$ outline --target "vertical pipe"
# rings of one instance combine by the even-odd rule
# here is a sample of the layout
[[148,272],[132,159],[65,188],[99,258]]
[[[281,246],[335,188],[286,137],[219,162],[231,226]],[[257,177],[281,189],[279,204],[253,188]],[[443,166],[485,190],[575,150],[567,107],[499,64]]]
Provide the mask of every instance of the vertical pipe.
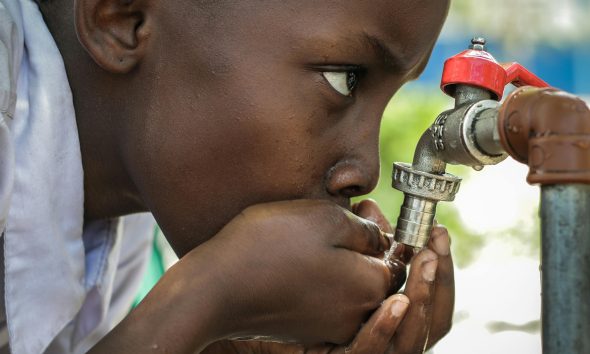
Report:
[[541,211],[542,233],[542,337],[544,354],[590,354],[590,185],[578,184],[570,185],[550,185],[542,187]]

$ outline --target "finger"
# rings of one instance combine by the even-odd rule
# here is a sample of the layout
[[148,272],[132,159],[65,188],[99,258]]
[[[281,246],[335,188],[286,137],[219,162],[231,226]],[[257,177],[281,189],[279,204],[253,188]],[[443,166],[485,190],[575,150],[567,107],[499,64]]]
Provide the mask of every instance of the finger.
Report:
[[447,231],[442,225],[437,225],[432,232],[429,248],[436,252],[438,256],[438,264],[435,285],[435,294],[432,303],[432,314],[431,329],[427,347],[431,347],[449,332],[451,328],[454,309],[455,291],[453,262],[450,252],[450,239]]
[[337,240],[335,246],[341,247],[367,255],[374,256],[383,255],[385,251],[389,249],[390,245],[389,239],[384,234],[376,223],[359,217],[351,213],[347,212],[346,218],[343,220],[342,231]]
[[389,269],[389,272],[391,277],[389,291],[386,293],[389,295],[396,294],[403,285],[406,280],[407,276],[406,265],[399,260],[395,259],[389,259],[384,261]]
[[363,326],[351,344],[347,347],[339,347],[333,353],[344,354],[342,353],[353,354],[374,354],[385,353],[388,348],[392,337],[396,331],[408,308],[409,304],[409,300],[404,294],[397,294],[387,298]]
[[387,258],[393,260],[397,260],[404,264],[409,264],[415,253],[413,247],[402,244],[397,242],[393,239],[390,251],[387,255]]
[[407,264],[409,264],[416,253],[416,249],[410,246],[402,244],[400,244],[401,246],[402,247],[398,246],[399,250],[399,256],[398,256],[401,261]]
[[[395,245],[396,247],[395,249],[392,253],[392,257],[394,257],[407,264],[411,262],[412,259],[417,252],[417,249],[414,248],[410,246],[406,245],[400,243],[400,244]],[[437,225],[438,223],[436,219],[434,219],[433,225]]]
[[391,245],[390,249],[387,255],[387,259],[394,260],[397,262],[408,263],[413,255],[413,249],[402,244],[395,242],[393,238],[394,229],[381,211],[377,203],[373,200],[367,199],[353,205],[353,212],[357,215],[368,220],[375,222],[386,235]]
[[368,220],[375,222],[379,226],[381,230],[387,233],[393,233],[393,229],[391,225],[381,211],[377,203],[374,200],[368,199],[356,204],[353,208],[353,212],[357,215]]
[[411,305],[404,319],[400,325],[396,333],[392,342],[392,348],[395,348],[395,353],[422,353],[426,345],[428,336],[432,313],[432,297],[434,293],[434,283],[438,261],[437,254],[427,248],[415,256],[411,264],[410,272],[404,293],[410,298]]
[[357,210],[360,203],[359,201],[358,203],[354,203],[351,205],[351,209],[352,213],[355,213],[353,214],[358,215]]

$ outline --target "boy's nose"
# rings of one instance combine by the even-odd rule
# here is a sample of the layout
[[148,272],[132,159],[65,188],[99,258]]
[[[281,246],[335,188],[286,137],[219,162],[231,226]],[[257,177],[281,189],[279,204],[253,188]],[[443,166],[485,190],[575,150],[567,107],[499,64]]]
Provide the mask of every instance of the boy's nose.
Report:
[[380,164],[379,155],[379,134],[382,114],[387,100],[382,101],[371,101],[364,105],[358,105],[355,110],[349,117],[351,125],[347,127],[346,142],[347,154],[330,169],[327,180],[327,190],[330,195],[340,198],[350,198],[367,194],[376,187],[379,177]]
[[352,160],[342,161],[336,164],[330,171],[327,180],[327,190],[330,195],[341,198],[350,198],[366,194],[373,190],[376,186],[379,176],[379,161],[378,156],[369,160]]

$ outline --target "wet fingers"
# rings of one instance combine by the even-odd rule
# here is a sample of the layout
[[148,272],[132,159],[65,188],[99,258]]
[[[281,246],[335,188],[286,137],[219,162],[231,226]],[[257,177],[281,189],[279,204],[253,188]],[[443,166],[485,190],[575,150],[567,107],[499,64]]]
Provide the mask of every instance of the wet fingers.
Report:
[[385,300],[381,306],[370,318],[368,322],[364,325],[355,338],[351,345],[346,348],[341,348],[341,353],[354,354],[373,354],[386,353],[389,348],[390,342],[405,314],[409,305],[409,299],[404,295],[400,294],[396,294]]
[[450,238],[446,229],[441,226],[437,226],[433,230],[429,247],[438,254],[438,264],[435,285],[435,292],[432,304],[432,316],[431,329],[427,346],[430,347],[447,334],[451,327],[454,308],[455,291],[454,278],[454,270],[452,258],[450,252]]
[[353,206],[353,213],[361,217],[374,222],[378,225],[383,232],[391,234],[393,232],[393,228],[381,211],[378,205],[375,201],[369,199],[361,201]]
[[390,352],[395,354],[416,353],[422,353],[427,343],[432,315],[433,296],[435,291],[435,282],[438,264],[438,257],[436,253],[427,249],[422,251],[417,255],[413,259],[405,291],[411,303],[406,315],[399,327],[393,339]]

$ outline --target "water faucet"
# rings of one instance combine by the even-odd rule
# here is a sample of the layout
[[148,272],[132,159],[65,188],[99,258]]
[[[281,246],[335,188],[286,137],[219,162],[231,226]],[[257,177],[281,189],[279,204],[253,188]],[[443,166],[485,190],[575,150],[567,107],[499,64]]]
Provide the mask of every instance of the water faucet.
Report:
[[[468,50],[448,59],[445,63],[440,88],[455,99],[455,107],[440,114],[432,125],[422,136],[416,148],[412,164],[394,163],[393,187],[404,192],[404,199],[397,225],[395,240],[420,250],[428,243],[438,201],[452,201],[459,188],[461,178],[445,173],[446,163],[468,165],[479,171],[483,166],[500,163],[509,155],[529,167],[527,182],[541,185],[541,223],[542,341],[544,354],[590,353],[590,250],[590,109],[584,101],[575,96],[553,88],[517,63],[500,64],[486,51],[484,38],[474,38]],[[508,82],[518,87],[503,103],[499,103]]]
[[424,132],[417,145],[412,164],[396,162],[393,168],[392,186],[404,193],[404,199],[398,219],[395,234],[395,241],[420,249],[428,243],[433,224],[437,203],[441,201],[453,201],[459,189],[461,178],[445,172],[447,164],[458,164],[470,166],[476,170],[482,170],[483,166],[496,164],[504,160],[508,156],[500,140],[500,133],[498,129],[498,115],[505,86],[510,83],[519,86],[529,85],[539,87],[548,87],[546,83],[517,63],[499,64],[486,49],[486,40],[480,37],[472,38],[471,44],[468,49],[448,59],[445,63],[441,83],[441,89],[456,100],[454,108],[441,113],[430,127]]

